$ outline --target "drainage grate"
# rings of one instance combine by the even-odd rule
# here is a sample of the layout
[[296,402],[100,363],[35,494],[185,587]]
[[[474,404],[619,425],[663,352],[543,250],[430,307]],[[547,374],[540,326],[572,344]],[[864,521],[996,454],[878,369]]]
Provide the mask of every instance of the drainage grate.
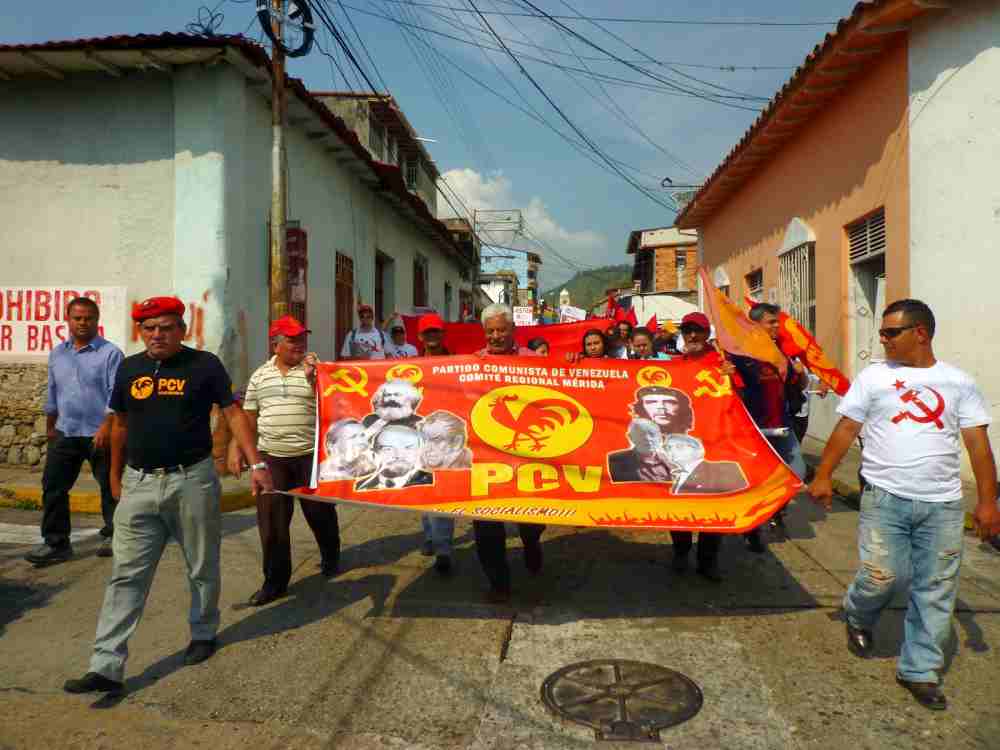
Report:
[[603,659],[576,663],[565,667],[550,675],[542,684],[541,697],[546,707],[560,717],[593,728],[598,740],[659,742],[659,730],[682,723],[697,714],[703,703],[702,691],[690,678],[678,672],[651,663],[614,659]]

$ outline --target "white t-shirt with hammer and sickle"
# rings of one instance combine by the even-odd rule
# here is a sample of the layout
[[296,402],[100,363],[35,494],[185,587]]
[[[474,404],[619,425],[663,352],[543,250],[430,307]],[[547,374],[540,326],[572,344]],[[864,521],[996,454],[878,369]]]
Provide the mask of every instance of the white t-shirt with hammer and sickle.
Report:
[[961,429],[991,424],[992,420],[986,400],[970,375],[953,366],[939,361],[929,368],[908,367],[889,362],[872,363],[858,375],[837,409],[838,413],[864,425],[861,435],[864,442],[861,473],[870,484],[904,498],[929,502],[962,500],[962,487],[960,475]]

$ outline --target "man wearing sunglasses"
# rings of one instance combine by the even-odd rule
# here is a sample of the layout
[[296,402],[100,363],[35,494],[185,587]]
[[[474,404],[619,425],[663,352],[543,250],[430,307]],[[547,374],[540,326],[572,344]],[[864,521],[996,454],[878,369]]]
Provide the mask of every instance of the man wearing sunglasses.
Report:
[[859,547],[861,567],[844,598],[848,647],[856,656],[869,657],[873,649],[872,631],[880,614],[898,590],[910,589],[896,679],[923,707],[943,711],[948,704],[938,684],[957,593],[964,525],[959,438],[965,445],[977,483],[978,501],[973,515],[978,535],[985,539],[1000,532],[1000,510],[997,505],[997,474],[986,426],[991,422],[989,407],[972,378],[960,369],[935,359],[932,345],[936,322],[928,305],[917,300],[903,299],[887,306],[879,333],[887,361],[871,364],[857,376],[837,410],[841,417],[826,446],[814,480],[808,492],[829,510],[833,492],[830,476],[858,435],[864,435],[861,472],[866,482],[859,515]]

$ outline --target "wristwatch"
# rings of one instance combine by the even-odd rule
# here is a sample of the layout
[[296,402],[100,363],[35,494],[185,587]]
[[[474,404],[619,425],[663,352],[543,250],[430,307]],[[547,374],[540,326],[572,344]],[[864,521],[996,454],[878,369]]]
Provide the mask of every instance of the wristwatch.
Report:
[[268,471],[268,465],[264,462],[260,462],[251,465],[250,468],[251,471],[263,470]]

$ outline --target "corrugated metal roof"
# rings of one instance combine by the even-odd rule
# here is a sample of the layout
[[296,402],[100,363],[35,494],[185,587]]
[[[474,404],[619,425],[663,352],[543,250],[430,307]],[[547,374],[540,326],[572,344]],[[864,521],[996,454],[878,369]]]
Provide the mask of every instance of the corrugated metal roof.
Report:
[[947,3],[940,0],[865,0],[855,5],[851,15],[839,22],[835,31],[826,35],[822,43],[817,45],[787,83],[778,91],[757,119],[676,219],[676,226],[688,229],[697,227],[723,205],[762,164],[770,160],[783,144],[811,122],[827,103],[848,88],[851,82],[865,75],[908,29],[911,20],[923,14],[947,8]]

